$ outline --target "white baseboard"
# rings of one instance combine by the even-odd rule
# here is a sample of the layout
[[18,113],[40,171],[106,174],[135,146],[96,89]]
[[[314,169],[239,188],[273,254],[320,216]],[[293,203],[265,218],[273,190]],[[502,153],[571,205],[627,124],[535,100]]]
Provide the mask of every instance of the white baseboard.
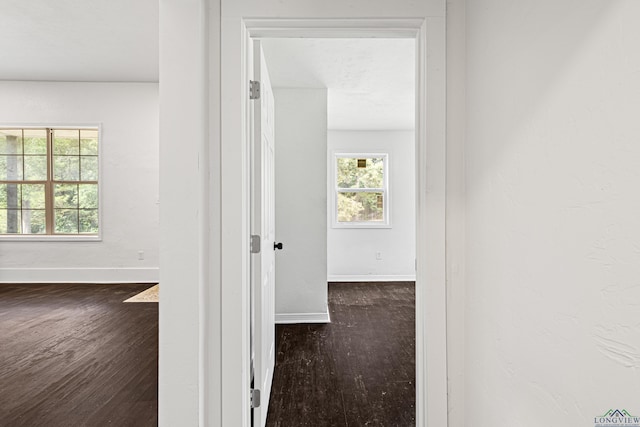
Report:
[[275,324],[294,324],[317,323],[330,323],[330,316],[328,311],[322,313],[275,313]]
[[329,275],[327,279],[330,282],[388,282],[411,281],[415,281],[417,276],[413,275]]
[[99,284],[120,283],[157,283],[159,280],[159,268],[0,268],[0,283],[95,283]]

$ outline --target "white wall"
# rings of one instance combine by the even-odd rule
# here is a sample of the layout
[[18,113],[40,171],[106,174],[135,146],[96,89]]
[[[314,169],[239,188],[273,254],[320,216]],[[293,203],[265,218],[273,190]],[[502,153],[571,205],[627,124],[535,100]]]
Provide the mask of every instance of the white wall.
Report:
[[162,294],[159,305],[159,366],[158,379],[159,427],[221,425],[212,420],[221,418],[221,340],[236,337],[220,329],[221,300],[220,279],[221,264],[220,171],[221,167],[220,138],[220,18],[220,2],[204,0],[160,0],[160,187],[161,197],[160,220],[160,253]]
[[452,0],[447,2],[447,47],[446,63],[447,75],[446,130],[447,134],[446,161],[446,185],[447,189],[446,212],[446,242],[447,276],[446,292],[447,308],[446,313],[447,343],[448,419],[449,427],[467,426],[465,418],[465,296],[466,292],[465,273],[465,217],[466,203],[464,167],[465,163],[466,117],[466,0]]
[[639,1],[482,0],[467,4],[467,193],[466,418],[469,426],[517,425],[522,426],[591,426],[594,418],[612,408],[626,409],[633,415],[640,413],[638,368],[640,364],[640,195],[640,120],[640,50]]
[[276,203],[276,241],[284,244],[283,250],[276,251],[276,282],[275,309],[277,322],[295,322],[328,321],[327,294],[327,162],[327,89],[294,89],[274,88],[275,103],[276,137],[275,171]]
[[[0,243],[0,282],[41,282],[62,281],[99,282],[158,281],[159,225],[158,203],[159,191],[158,142],[158,85],[154,83],[129,84],[125,83],[45,83],[0,81],[0,123],[45,125],[102,124],[101,154],[102,242],[42,242],[32,241],[14,242],[4,241]],[[144,260],[138,260],[138,251],[144,251]]]
[[[340,228],[333,228],[331,223],[333,212],[329,211],[328,246],[328,273],[330,281],[403,280],[415,280],[415,156],[415,135],[413,131],[335,131],[329,131],[328,143],[329,161],[333,160],[333,153],[388,153],[391,228],[362,228],[358,229]],[[328,198],[335,197],[333,189],[333,177],[329,177]],[[376,257],[377,251],[382,255],[380,261]]]
[[[426,414],[424,404],[418,407],[417,420],[429,420],[430,426],[445,425],[447,418],[444,319],[444,285],[445,261],[440,249],[444,234],[437,229],[444,220],[443,158],[444,154],[444,22],[445,0],[413,1],[330,0],[322,3],[312,0],[223,0],[162,0],[160,4],[161,194],[161,251],[163,298],[160,302],[159,422],[161,426],[184,425],[247,425],[246,362],[244,357],[248,335],[246,321],[247,282],[246,263],[247,242],[240,238],[244,230],[236,226],[243,204],[241,191],[246,154],[239,138],[230,138],[232,122],[220,123],[223,111],[242,111],[239,88],[246,88],[246,81],[234,80],[239,72],[229,72],[228,63],[240,63],[244,46],[238,41],[243,17],[300,18],[407,17],[425,19],[425,45],[430,57],[425,64],[427,75],[420,83],[421,90],[430,94],[423,106],[429,119],[425,132],[428,143],[423,152],[435,166],[422,174],[421,181],[430,183],[429,198],[422,201],[421,208],[433,220],[416,231],[418,236],[432,235],[431,244],[423,243],[424,253],[429,253],[429,259],[419,260],[425,279],[425,319],[418,319],[417,335],[427,326],[434,330],[429,336],[426,361],[418,357],[417,364],[427,366],[418,382],[417,398],[431,405]],[[178,194],[174,190],[179,187],[196,189],[186,194]],[[170,204],[186,198],[189,203],[179,207]],[[181,146],[174,142],[181,135]]]

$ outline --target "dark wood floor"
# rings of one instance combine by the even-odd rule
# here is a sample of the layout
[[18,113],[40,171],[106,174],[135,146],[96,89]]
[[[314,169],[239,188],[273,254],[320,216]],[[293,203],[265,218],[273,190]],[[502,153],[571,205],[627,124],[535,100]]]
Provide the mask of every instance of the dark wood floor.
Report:
[[133,426],[140,427],[157,425],[158,304],[154,303],[121,303],[125,299],[147,289],[149,285],[30,285],[0,285],[0,426],[20,427],[95,426]]
[[331,283],[329,287],[329,306],[332,323],[317,325],[276,325],[277,355],[267,426],[276,427],[321,426],[369,426],[402,427],[415,425],[415,289],[413,281],[388,283]]

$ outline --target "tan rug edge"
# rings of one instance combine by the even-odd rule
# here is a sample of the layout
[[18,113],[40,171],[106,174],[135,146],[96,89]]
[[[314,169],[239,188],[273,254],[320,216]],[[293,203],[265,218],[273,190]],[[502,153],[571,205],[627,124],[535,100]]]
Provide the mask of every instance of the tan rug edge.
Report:
[[125,303],[130,302],[134,303],[139,302],[155,302],[155,303],[159,302],[159,284],[157,284],[143,291],[124,301]]

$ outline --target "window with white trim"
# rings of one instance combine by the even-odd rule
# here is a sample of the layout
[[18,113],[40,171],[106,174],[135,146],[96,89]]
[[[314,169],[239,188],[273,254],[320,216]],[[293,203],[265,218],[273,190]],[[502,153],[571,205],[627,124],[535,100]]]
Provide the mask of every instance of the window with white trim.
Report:
[[98,185],[99,169],[98,128],[0,128],[0,236],[50,235],[65,236],[97,236],[99,231],[99,208]]
[[389,207],[388,166],[388,155],[379,153],[374,154],[356,153],[336,153],[333,160],[335,198],[333,202],[333,226],[340,228],[373,228],[390,226]]

